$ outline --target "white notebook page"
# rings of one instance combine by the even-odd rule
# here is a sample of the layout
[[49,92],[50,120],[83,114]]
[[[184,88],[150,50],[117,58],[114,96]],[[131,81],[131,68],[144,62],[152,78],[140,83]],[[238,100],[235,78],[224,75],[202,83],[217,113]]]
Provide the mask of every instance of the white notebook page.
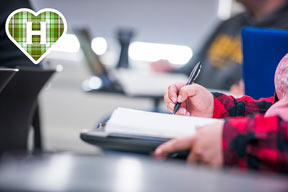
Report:
[[119,133],[135,135],[151,136],[156,137],[171,138],[190,135],[193,135],[195,131],[195,127],[210,124],[220,120],[209,118],[190,117],[170,114],[156,113],[124,108],[117,108],[113,113],[106,125],[106,133]]

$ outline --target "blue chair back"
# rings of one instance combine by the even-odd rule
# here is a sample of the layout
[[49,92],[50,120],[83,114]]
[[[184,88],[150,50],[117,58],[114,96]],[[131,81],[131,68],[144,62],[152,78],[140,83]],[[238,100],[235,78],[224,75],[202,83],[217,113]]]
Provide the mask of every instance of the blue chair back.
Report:
[[272,29],[268,29],[249,27],[244,27],[242,31],[242,38],[243,60],[243,77],[245,85],[245,94],[257,99],[264,97],[269,97],[273,96],[275,91],[274,82],[274,77],[275,71],[277,66],[280,61],[288,51],[288,30]]

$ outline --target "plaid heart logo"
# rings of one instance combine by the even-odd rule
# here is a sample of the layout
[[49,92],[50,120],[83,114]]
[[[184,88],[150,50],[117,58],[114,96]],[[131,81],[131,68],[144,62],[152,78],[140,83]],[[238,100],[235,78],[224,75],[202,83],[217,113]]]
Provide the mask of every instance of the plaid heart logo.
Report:
[[37,64],[48,54],[55,43],[66,33],[67,29],[67,25],[66,21],[64,17],[59,11],[52,9],[42,9],[36,13],[32,10],[24,8],[15,11],[10,14],[6,21],[6,33],[9,38],[33,63]]

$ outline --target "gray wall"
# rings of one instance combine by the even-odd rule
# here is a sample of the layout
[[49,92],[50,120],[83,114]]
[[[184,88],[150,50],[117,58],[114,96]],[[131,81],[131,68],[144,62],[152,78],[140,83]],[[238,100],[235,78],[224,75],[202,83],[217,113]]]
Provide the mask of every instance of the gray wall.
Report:
[[115,30],[119,27],[124,26],[136,28],[137,32],[136,40],[152,42],[179,44],[189,45],[193,48],[197,48],[207,34],[211,33],[211,29],[218,23],[217,13],[218,0],[31,0],[36,10],[44,8],[54,8],[63,13],[67,20],[70,34],[72,28],[84,26],[89,27],[94,36],[102,36],[108,38],[114,38]]

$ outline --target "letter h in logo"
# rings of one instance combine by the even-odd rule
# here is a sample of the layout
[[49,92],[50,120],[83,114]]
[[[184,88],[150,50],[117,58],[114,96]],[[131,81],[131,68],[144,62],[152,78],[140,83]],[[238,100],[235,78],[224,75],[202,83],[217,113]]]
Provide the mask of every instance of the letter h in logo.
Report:
[[27,20],[26,25],[26,44],[32,44],[32,36],[35,35],[40,35],[40,44],[46,44],[46,22],[40,22],[40,30],[32,30],[32,22],[28,22]]

